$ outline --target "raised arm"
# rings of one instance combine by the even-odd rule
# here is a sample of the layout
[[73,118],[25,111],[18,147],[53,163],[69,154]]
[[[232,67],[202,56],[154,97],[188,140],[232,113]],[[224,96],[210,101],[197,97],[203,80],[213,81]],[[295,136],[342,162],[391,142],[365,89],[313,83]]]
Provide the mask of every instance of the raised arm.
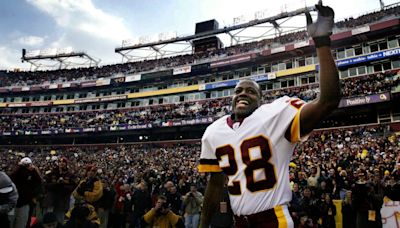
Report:
[[309,35],[313,38],[316,48],[317,55],[319,59],[320,93],[318,98],[304,106],[300,115],[300,134],[303,136],[311,132],[317,125],[320,121],[330,114],[333,110],[337,108],[340,101],[341,95],[338,73],[335,63],[331,53],[330,42],[330,36],[332,32],[334,13],[330,7],[320,5],[316,5],[318,12],[318,17],[317,21],[313,23],[309,13],[306,14],[307,20],[307,28]]
[[211,176],[209,181],[207,185],[204,197],[203,206],[201,214],[201,223],[200,227],[203,228],[208,228],[210,225],[212,217],[215,213],[219,206],[220,199],[222,199],[225,180],[225,177],[222,172],[218,172],[216,173],[211,173]]

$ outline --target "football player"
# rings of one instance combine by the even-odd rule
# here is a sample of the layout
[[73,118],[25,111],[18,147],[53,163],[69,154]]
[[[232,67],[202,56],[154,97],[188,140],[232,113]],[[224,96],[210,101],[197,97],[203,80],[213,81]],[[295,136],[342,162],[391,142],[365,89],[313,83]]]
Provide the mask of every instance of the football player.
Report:
[[310,14],[306,13],[308,34],[313,38],[319,60],[320,86],[320,93],[318,98],[306,105],[302,100],[284,96],[269,104],[261,105],[261,89],[257,83],[248,79],[242,80],[236,85],[232,102],[232,113],[217,120],[207,128],[203,136],[199,171],[212,173],[206,189],[201,220],[201,228],[209,227],[210,220],[215,210],[226,211],[225,205],[219,200],[223,194],[224,178],[222,172],[229,176],[228,188],[231,207],[235,215],[235,227],[293,227],[293,222],[288,211],[287,205],[292,196],[289,181],[289,165],[296,143],[305,139],[323,118],[330,114],[337,107],[340,100],[340,88],[337,68],[331,54],[330,39],[332,32],[334,13],[330,7],[319,4],[316,7],[318,14],[317,21],[313,23]]

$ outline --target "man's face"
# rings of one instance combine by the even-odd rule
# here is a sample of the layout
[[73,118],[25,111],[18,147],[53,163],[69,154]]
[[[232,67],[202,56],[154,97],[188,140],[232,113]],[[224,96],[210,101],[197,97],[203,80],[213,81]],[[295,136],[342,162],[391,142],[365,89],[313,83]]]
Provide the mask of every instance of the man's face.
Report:
[[259,88],[258,84],[252,81],[240,81],[235,88],[234,93],[232,106],[233,112],[234,113],[236,118],[240,118],[241,119],[246,117],[250,115],[259,107],[260,103],[260,95]]
[[93,178],[95,176],[96,172],[96,170],[95,169],[91,169],[87,171],[87,177],[89,178]]

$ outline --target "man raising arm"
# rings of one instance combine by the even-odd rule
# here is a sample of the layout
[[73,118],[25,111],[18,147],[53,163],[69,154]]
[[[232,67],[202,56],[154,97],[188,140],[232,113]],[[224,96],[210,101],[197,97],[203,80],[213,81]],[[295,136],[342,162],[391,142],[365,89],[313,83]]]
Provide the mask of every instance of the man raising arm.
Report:
[[261,105],[261,89],[257,83],[249,79],[242,80],[236,85],[232,102],[232,115],[225,116],[217,120],[206,129],[202,139],[202,148],[199,168],[199,172],[214,172],[211,177],[206,190],[201,221],[201,228],[209,226],[212,214],[219,209],[219,201],[222,197],[224,180],[221,170],[229,177],[228,188],[232,209],[235,215],[235,227],[293,227],[293,223],[287,208],[287,204],[291,199],[292,194],[290,189],[288,167],[296,142],[306,138],[309,133],[316,127],[318,123],[336,108],[340,100],[340,91],[338,73],[331,53],[329,37],[332,33],[333,19],[334,14],[332,9],[318,4],[316,8],[318,12],[318,20],[313,24],[310,14],[306,14],[307,20],[307,29],[316,46],[320,64],[320,94],[317,99],[308,104],[296,98],[282,97],[269,104]]

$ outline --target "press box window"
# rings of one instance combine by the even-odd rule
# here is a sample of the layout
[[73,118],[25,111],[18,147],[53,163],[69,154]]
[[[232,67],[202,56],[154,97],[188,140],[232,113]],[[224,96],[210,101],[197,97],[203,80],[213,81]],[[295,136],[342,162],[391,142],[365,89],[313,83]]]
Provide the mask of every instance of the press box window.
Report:
[[361,55],[363,54],[362,47],[360,46],[356,46],[358,47],[354,47],[354,52],[356,56]]
[[398,47],[398,41],[397,37],[393,36],[391,37],[389,37],[388,40],[388,47],[390,48],[394,48]]
[[391,70],[391,62],[389,61],[382,63],[383,69],[386,70]]

